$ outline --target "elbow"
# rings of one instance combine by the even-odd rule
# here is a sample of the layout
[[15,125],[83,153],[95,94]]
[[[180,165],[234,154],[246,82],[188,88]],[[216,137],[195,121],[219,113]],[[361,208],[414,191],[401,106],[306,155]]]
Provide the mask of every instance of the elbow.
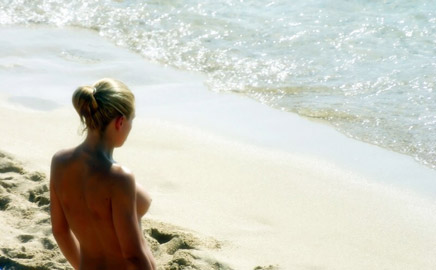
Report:
[[126,261],[129,266],[140,266],[141,262],[141,256],[129,256],[123,255],[124,260]]
[[152,262],[147,254],[145,246],[141,244],[141,245],[136,248],[127,250],[122,250],[122,255],[127,267],[127,269],[132,270],[136,269],[147,270],[151,270],[155,268],[153,268],[153,264]]
[[146,254],[141,254],[139,255],[134,255],[129,256],[123,255],[128,270],[151,270],[153,269],[150,262],[149,261],[145,255]]

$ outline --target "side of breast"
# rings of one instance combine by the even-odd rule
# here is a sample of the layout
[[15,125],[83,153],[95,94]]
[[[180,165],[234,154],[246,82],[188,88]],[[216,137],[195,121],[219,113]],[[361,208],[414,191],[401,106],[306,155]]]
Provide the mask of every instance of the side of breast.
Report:
[[136,188],[137,194],[137,212],[138,218],[144,216],[149,209],[152,201],[151,196],[145,190],[141,185],[137,184]]

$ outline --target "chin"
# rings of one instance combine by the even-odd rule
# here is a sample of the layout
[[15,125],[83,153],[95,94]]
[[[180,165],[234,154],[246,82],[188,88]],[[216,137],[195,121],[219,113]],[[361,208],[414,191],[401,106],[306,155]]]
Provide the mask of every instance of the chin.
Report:
[[124,145],[124,142],[117,144],[113,147],[118,148]]

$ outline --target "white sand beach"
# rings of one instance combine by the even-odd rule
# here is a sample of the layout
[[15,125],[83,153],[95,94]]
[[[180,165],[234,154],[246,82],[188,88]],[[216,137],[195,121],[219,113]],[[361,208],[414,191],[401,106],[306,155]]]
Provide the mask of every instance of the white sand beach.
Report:
[[[134,172],[137,180],[151,193],[154,202],[144,219],[144,229],[163,269],[170,269],[169,260],[177,261],[163,242],[159,244],[152,229],[175,235],[183,242],[195,241],[190,249],[176,248],[182,255],[198,258],[191,262],[193,269],[421,269],[436,269],[436,172],[415,162],[412,158],[347,138],[326,124],[314,122],[286,112],[275,110],[242,96],[216,93],[208,90],[201,75],[172,69],[147,62],[131,52],[115,46],[91,31],[72,28],[10,27],[0,29],[0,150],[9,162],[17,162],[25,173],[20,176],[0,171],[2,186],[1,198],[28,193],[31,187],[22,182],[36,172],[48,175],[51,156],[59,149],[75,146],[81,142],[79,119],[70,103],[71,94],[77,86],[91,83],[103,77],[113,77],[123,81],[134,91],[137,101],[137,114],[130,137],[123,147],[115,151],[115,158]],[[28,249],[56,250],[49,232],[47,205],[29,205],[23,196],[18,200],[35,214],[35,221],[43,219],[42,232],[30,231],[13,218],[20,218],[14,211],[24,211],[20,207],[7,204],[0,211],[0,223],[4,229],[0,235],[0,258],[0,267],[2,262],[36,265],[35,260],[48,260],[41,257],[24,258]],[[8,176],[24,185],[21,191],[6,186]],[[63,267],[63,260],[58,257],[52,267]],[[42,186],[48,182],[45,177],[34,185]],[[33,235],[29,241],[23,241],[21,235]],[[176,269],[191,269],[181,263]],[[15,246],[21,251],[12,252]]]

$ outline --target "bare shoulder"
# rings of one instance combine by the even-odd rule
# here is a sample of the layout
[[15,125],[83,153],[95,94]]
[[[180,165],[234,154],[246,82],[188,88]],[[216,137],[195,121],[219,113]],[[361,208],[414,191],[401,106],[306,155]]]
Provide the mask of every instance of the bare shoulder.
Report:
[[72,148],[70,149],[66,149],[60,150],[53,155],[52,160],[52,166],[66,162],[71,159],[75,152],[76,148]]
[[124,192],[127,190],[131,190],[129,191],[135,190],[135,178],[133,173],[127,168],[121,165],[117,164],[113,164],[110,171],[110,175],[112,179],[112,182],[114,189],[115,192],[120,191]]
[[60,179],[59,175],[72,158],[74,154],[75,150],[75,148],[71,148],[73,149],[67,149],[61,150],[55,153],[52,158],[51,162],[50,171],[50,181],[51,183]]

